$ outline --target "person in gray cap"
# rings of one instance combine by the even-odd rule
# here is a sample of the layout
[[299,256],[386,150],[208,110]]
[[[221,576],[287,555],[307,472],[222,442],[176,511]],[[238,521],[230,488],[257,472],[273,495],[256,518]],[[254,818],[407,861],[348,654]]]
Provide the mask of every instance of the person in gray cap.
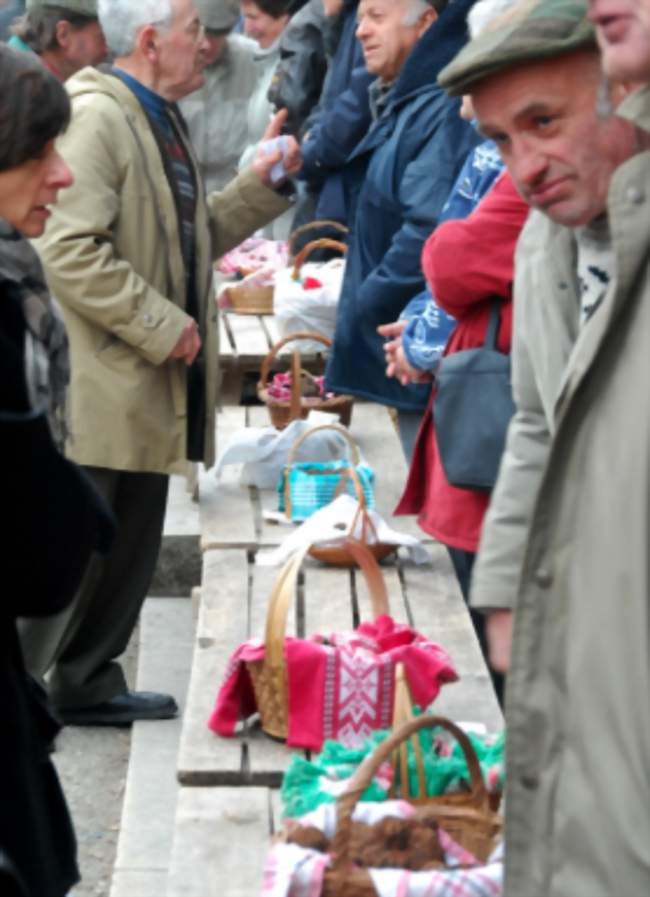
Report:
[[238,161],[248,141],[247,108],[259,78],[259,70],[254,59],[257,44],[243,35],[231,33],[239,17],[239,4],[230,0],[198,0],[197,7],[206,31],[207,49],[205,55],[204,86],[182,100],[180,106],[189,129],[190,137],[198,159],[207,192],[222,189],[237,173]]
[[87,65],[97,65],[106,58],[107,50],[102,30],[97,17],[97,0],[59,0],[55,3],[48,0],[27,0],[25,13],[12,28],[12,36],[8,44],[14,48],[34,52],[40,57],[43,64],[62,82]]
[[498,480],[484,526],[471,592],[472,606],[487,613],[493,664],[509,672],[506,693],[507,747],[505,897],[604,897],[647,894],[650,889],[650,827],[648,811],[648,758],[650,754],[650,664],[648,634],[650,583],[650,393],[648,386],[650,347],[649,208],[650,154],[643,150],[648,138],[632,122],[612,113],[626,94],[624,86],[603,87],[599,56],[584,0],[541,0],[520,4],[462,50],[439,78],[452,95],[469,91],[482,131],[498,144],[509,171],[533,210],[517,247],[512,375],[516,407]]

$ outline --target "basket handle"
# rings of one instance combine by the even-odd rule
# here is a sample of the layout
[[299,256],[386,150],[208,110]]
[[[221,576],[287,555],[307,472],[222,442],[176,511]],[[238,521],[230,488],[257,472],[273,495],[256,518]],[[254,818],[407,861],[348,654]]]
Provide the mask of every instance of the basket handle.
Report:
[[352,460],[355,465],[359,464],[360,460],[360,455],[358,446],[347,429],[338,424],[329,423],[320,424],[306,431],[298,436],[290,448],[287,460],[287,466],[290,466],[294,461],[296,452],[300,446],[308,437],[314,433],[325,429],[334,430],[342,435],[346,440],[352,450]]
[[319,248],[326,248],[335,249],[345,255],[347,251],[347,246],[342,242],[328,238],[322,238],[306,244],[295,257],[291,277],[295,281],[299,280],[300,272],[302,266],[313,251]]
[[348,227],[337,221],[328,219],[322,219],[309,222],[299,227],[290,235],[288,240],[289,256],[292,260],[295,256],[294,248],[296,240],[299,236],[312,230],[328,227],[343,234],[348,234]]
[[[319,429],[332,429],[342,432],[347,438],[354,451],[352,462],[345,467],[337,471],[333,471],[332,475],[340,474],[341,478],[334,495],[342,494],[345,477],[351,477],[360,508],[365,510],[366,506],[365,494],[359,477],[354,465],[358,464],[360,458],[358,448],[345,429],[335,424],[323,424],[306,431],[300,435],[291,448],[284,471],[284,481],[285,512],[288,519],[292,519],[292,506],[289,473],[290,466],[294,463],[295,452],[305,437]],[[354,526],[355,520],[350,532],[354,532]]]
[[404,724],[376,748],[361,764],[352,777],[345,792],[337,799],[337,826],[331,849],[332,869],[340,869],[349,865],[350,828],[354,809],[362,793],[369,785],[382,763],[390,759],[394,751],[407,739],[422,729],[439,726],[450,732],[461,745],[470,775],[471,791],[477,807],[489,809],[489,799],[476,753],[466,733],[454,723],[446,718],[437,716],[420,716]]
[[[284,643],[288,611],[295,594],[295,585],[299,569],[310,545],[303,547],[288,559],[274,583],[267,611],[265,638],[265,652],[264,665],[277,667],[285,665],[284,652]],[[375,618],[388,613],[389,609],[386,585],[380,568],[375,559],[366,546],[354,539],[347,539],[346,545],[350,553],[354,556],[364,575],[369,589]]]
[[[392,727],[393,731],[397,731],[401,725],[414,719],[412,704],[412,699],[404,665],[401,661],[395,668],[395,692]],[[411,797],[410,782],[408,774],[408,747],[405,739],[400,744],[393,755],[393,783],[390,790],[389,796],[394,799],[397,795],[397,773],[399,768],[401,791],[401,797]],[[419,792],[422,796],[426,793],[426,785],[422,747],[416,733],[411,736],[410,741],[413,748]]]
[[294,333],[288,335],[274,344],[263,360],[260,372],[260,379],[258,385],[262,388],[266,388],[268,381],[271,366],[279,351],[287,344],[293,341],[308,340],[314,340],[320,342],[328,349],[332,344],[331,340],[316,332],[307,331]]

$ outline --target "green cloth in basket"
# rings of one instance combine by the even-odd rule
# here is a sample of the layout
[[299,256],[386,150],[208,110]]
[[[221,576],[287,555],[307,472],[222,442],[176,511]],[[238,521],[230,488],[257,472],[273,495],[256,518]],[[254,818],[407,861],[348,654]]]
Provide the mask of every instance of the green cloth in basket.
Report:
[[[345,472],[350,466],[348,461],[342,459],[328,462],[296,462],[284,470],[278,484],[279,512],[286,513],[286,502],[285,493],[287,476],[291,502],[291,520],[296,521],[305,520],[314,513],[332,502],[337,495],[346,492],[354,496],[355,492],[354,484],[350,476]],[[361,484],[367,508],[374,508],[374,472],[370,466],[364,463],[360,463],[354,468]],[[342,477],[346,481],[340,486]]]
[[[391,731],[377,731],[359,748],[347,748],[335,741],[326,741],[321,752],[310,761],[294,753],[284,776],[281,791],[284,818],[297,818],[316,809],[320,805],[334,802],[345,789],[351,776],[368,754],[390,735]],[[444,745],[446,733],[439,729],[426,729],[416,734],[422,747],[427,795],[432,796],[458,790],[461,782],[469,784],[469,775],[461,747],[456,742],[448,755],[437,753],[433,745]],[[495,736],[480,736],[470,732],[469,737],[475,750],[489,791],[499,791],[503,789],[505,733]],[[392,769],[388,763],[377,775],[361,797],[361,801],[378,801],[387,799],[392,782]],[[408,764],[411,793],[418,793],[418,782],[413,747],[407,742]]]

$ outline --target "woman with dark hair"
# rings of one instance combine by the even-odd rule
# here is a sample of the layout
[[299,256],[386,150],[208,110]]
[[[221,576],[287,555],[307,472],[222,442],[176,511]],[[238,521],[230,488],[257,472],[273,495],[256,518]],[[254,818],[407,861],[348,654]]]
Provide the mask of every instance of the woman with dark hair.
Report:
[[30,249],[21,234],[34,237],[42,233],[59,190],[71,184],[73,177],[55,150],[54,139],[69,123],[70,105],[62,85],[34,58],[0,46],[0,214],[6,221],[4,238],[0,243],[0,505],[11,523],[2,540],[1,555],[3,585],[0,605],[0,767],[2,774],[0,809],[0,853],[3,857],[2,893],[41,897],[63,897],[78,880],[75,837],[65,801],[48,749],[60,726],[49,710],[43,689],[26,674],[17,631],[17,616],[47,616],[62,610],[73,597],[93,551],[107,548],[113,531],[109,513],[85,476],[56,449],[50,427],[50,329],[56,326],[41,283],[35,283],[24,274],[24,256]]

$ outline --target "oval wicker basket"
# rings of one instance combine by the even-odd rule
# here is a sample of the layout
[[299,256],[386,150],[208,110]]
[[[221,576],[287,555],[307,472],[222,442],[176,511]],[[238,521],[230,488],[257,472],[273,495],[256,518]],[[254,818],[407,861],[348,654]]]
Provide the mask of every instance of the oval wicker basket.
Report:
[[[327,229],[335,231],[344,236],[348,233],[348,228],[339,222],[327,219],[319,219],[307,223],[299,227],[290,235],[288,240],[289,258],[293,260],[298,254],[296,251],[296,244],[300,237],[309,232]],[[313,241],[309,240],[302,248]]]
[[262,363],[257,390],[258,396],[267,406],[272,425],[279,429],[283,429],[293,420],[307,417],[311,410],[319,410],[337,414],[342,424],[349,426],[354,398],[344,395],[337,395],[330,398],[307,397],[300,395],[300,379],[303,372],[299,349],[294,349],[291,360],[291,400],[276,399],[269,394],[269,379],[272,365],[279,351],[289,343],[306,339],[320,342],[328,349],[331,345],[331,340],[315,332],[301,332],[288,335],[273,346]]
[[[422,716],[404,723],[364,761],[353,776],[346,790],[337,800],[337,826],[331,847],[332,862],[326,871],[322,893],[323,897],[377,897],[369,871],[351,863],[350,852],[352,815],[357,802],[382,764],[390,759],[401,746],[421,729],[429,727],[442,727],[451,733],[461,745],[470,775],[471,786],[469,791],[430,797],[423,796],[424,773],[418,769],[421,792],[417,798],[402,789],[401,797],[417,805],[416,817],[435,821],[460,845],[474,855],[479,862],[485,863],[496,845],[502,830],[502,818],[492,810],[476,753],[467,735],[455,724],[444,717]],[[408,776],[403,776],[402,781],[408,783]]]
[[[247,662],[246,666],[251,679],[263,730],[271,737],[285,741],[288,734],[288,685],[284,646],[287,619],[289,608],[294,598],[298,573],[307,552],[305,548],[290,557],[279,573],[274,583],[267,610],[265,633],[265,655],[262,660]],[[389,613],[387,589],[380,568],[365,546],[357,542],[348,547],[355,554],[359,565],[365,577],[370,595],[374,618]]]
[[227,292],[230,306],[223,310],[229,313],[244,315],[272,315],[274,308],[274,286],[248,286],[243,282],[239,284],[235,283],[227,288]]
[[[358,509],[347,531],[341,534],[341,538],[321,543],[313,543],[308,551],[311,556],[327,565],[348,568],[357,566],[356,558],[349,550],[347,543],[350,538],[357,538],[379,562],[395,552],[397,546],[379,541],[374,524],[368,513],[366,497],[360,480],[355,468],[360,462],[360,454],[357,444],[345,428],[335,424],[323,424],[304,432],[298,437],[289,450],[286,468],[287,472],[294,462],[298,448],[311,434],[324,429],[333,429],[345,438],[351,449],[351,463],[344,472],[337,490],[338,495],[342,492],[346,475],[352,481],[358,503]],[[289,478],[287,474],[284,488],[285,512],[289,520],[292,516],[292,501]],[[354,536],[360,524],[361,536]],[[318,474],[324,475],[321,469]]]

